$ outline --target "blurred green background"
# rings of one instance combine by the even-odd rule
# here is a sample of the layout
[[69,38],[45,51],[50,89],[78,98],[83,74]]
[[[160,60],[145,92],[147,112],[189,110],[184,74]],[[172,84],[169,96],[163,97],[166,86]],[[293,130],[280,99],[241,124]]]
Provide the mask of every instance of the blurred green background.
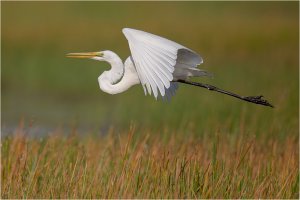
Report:
[[[299,19],[299,2],[293,2],[1,2],[1,20],[2,27],[1,36],[2,46],[1,63],[2,73],[1,78],[2,100],[2,130],[7,132],[18,124],[21,118],[33,122],[35,126],[55,128],[67,124],[75,124],[86,129],[105,130],[110,127],[123,128],[135,123],[142,127],[157,129],[182,130],[201,133],[206,131],[224,128],[234,131],[244,124],[251,132],[259,134],[266,130],[282,134],[298,134],[299,90]],[[65,53],[73,52],[108,50],[115,51],[124,61],[130,54],[127,42],[121,31],[125,27],[139,29],[166,37],[192,49],[200,54],[204,59],[204,63],[200,67],[213,73],[214,79],[203,78],[195,80],[212,84],[243,95],[263,95],[275,105],[275,109],[254,105],[202,89],[183,85],[169,103],[157,101],[151,96],[145,96],[141,86],[135,86],[123,94],[109,95],[99,90],[97,78],[110,65],[102,62],[66,58]]]

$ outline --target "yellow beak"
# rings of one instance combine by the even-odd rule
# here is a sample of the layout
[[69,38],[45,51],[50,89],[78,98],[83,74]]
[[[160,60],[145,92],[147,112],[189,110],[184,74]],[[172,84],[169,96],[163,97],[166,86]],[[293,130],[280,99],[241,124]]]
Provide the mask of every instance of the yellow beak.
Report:
[[98,56],[99,57],[103,56],[103,53],[101,52],[84,52],[82,53],[70,53],[66,54],[66,57],[73,58],[90,58]]

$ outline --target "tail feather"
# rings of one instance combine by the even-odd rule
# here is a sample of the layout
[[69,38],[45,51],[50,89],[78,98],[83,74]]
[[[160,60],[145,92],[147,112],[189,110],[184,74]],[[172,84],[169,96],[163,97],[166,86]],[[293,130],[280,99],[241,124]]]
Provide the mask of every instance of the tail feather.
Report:
[[193,75],[191,76],[198,77],[204,76],[213,77],[213,74],[207,71],[201,69],[195,68],[188,68],[187,70]]
[[201,69],[195,68],[191,68],[192,67],[188,68],[176,68],[173,74],[175,80],[182,79],[184,80],[190,77],[200,77],[204,76],[209,77],[213,77],[213,74],[207,71]]

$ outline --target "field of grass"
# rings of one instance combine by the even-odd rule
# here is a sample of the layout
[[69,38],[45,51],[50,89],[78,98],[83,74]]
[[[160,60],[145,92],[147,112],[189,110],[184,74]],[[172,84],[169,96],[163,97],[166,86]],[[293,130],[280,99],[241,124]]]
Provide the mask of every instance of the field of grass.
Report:
[[2,198],[39,198],[43,197],[52,198],[280,198],[299,198],[299,168],[298,137],[291,137],[283,140],[259,138],[243,135],[232,137],[225,131],[219,131],[210,136],[200,138],[193,135],[185,135],[180,132],[166,132],[161,135],[153,134],[147,131],[138,134],[133,126],[128,132],[116,133],[112,129],[107,136],[101,138],[92,136],[82,138],[76,135],[76,129],[67,137],[62,137],[58,131],[51,136],[38,140],[31,140],[26,137],[22,129],[18,129],[16,137],[7,139],[2,142]]
[[[1,198],[294,198],[299,199],[299,6],[298,2],[90,2],[1,2]],[[109,49],[118,53],[123,60],[130,54],[127,42],[121,32],[124,27],[136,28],[167,37],[197,51],[205,60],[200,67],[213,73],[214,79],[194,79],[198,81],[211,84],[247,96],[263,94],[276,108],[272,109],[252,104],[198,88],[182,85],[170,102],[155,101],[153,97],[144,95],[141,86],[136,86],[122,94],[110,95],[100,91],[96,78],[108,68],[107,64],[89,60],[65,59],[65,54],[70,52],[93,51]]]

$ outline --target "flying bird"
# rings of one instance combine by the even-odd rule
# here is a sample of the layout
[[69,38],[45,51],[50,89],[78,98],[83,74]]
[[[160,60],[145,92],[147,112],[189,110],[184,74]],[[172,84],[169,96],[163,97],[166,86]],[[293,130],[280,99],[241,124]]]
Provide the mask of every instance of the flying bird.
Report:
[[109,50],[96,52],[76,53],[70,53],[65,56],[75,58],[88,58],[99,61],[106,61],[111,65],[111,69],[108,71],[104,71],[98,78],[100,89],[105,92],[111,94],[117,94],[127,90],[134,85],[141,84],[143,87],[145,95],[152,94],[156,99],[160,97],[164,99],[168,99],[175,94],[179,83],[187,84],[204,88],[234,97],[249,102],[266,106],[273,107],[268,101],[263,99],[262,96],[241,96],[218,88],[212,85],[196,82],[189,81],[189,77],[195,77],[212,76],[209,72],[196,67],[204,62],[201,56],[192,50],[175,42],[159,36],[139,30],[129,28],[125,28],[122,30],[128,42],[131,54],[124,63],[117,54]]

